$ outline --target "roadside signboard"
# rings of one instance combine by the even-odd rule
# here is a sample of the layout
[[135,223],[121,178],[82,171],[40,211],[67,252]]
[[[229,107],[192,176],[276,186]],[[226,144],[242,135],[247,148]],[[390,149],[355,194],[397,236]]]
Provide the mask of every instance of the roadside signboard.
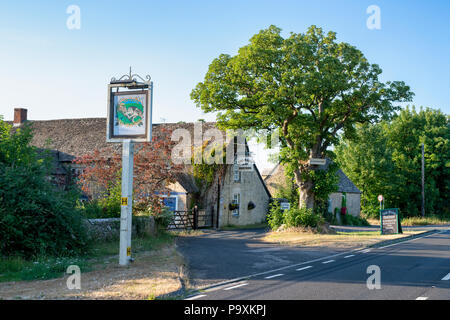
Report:
[[381,202],[383,201],[383,196],[381,195],[378,196],[378,201]]
[[312,165],[325,165],[326,163],[326,159],[322,158],[310,158],[309,160],[309,164]]
[[289,210],[290,208],[290,203],[288,202],[281,202],[280,204],[280,208],[283,210]]
[[380,210],[380,228],[381,234],[396,234],[401,233],[401,228],[399,219],[398,210],[397,208],[391,208],[389,209],[384,209]]

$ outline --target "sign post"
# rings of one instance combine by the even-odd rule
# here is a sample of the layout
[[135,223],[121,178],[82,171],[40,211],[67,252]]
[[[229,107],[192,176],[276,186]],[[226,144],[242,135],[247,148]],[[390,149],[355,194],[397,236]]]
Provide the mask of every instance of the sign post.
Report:
[[119,265],[127,265],[131,257],[131,242],[132,220],[132,204],[133,182],[133,174],[134,152],[133,144],[130,139],[128,139],[123,141],[122,149],[122,180],[121,209],[120,232],[120,242]]
[[382,204],[384,199],[382,195],[380,195],[378,196],[378,200],[380,203],[380,210],[384,209],[384,203],[382,208]]
[[132,73],[130,67],[130,73],[121,77],[118,81],[113,77],[108,87],[108,112],[106,134],[106,142],[122,142],[122,179],[120,231],[119,260],[119,264],[123,266],[128,264],[133,260],[131,257],[132,223],[133,185],[134,144],[140,142],[149,142],[152,138],[152,108],[153,84],[150,80],[150,76],[147,75],[145,80],[138,75]]

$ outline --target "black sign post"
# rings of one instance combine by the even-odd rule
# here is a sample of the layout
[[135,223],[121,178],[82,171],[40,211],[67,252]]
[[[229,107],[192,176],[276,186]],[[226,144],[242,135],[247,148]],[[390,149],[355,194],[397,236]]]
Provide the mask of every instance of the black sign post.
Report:
[[395,234],[402,233],[402,231],[399,218],[398,209],[399,208],[391,208],[389,209],[381,209],[380,212],[380,228],[381,234]]

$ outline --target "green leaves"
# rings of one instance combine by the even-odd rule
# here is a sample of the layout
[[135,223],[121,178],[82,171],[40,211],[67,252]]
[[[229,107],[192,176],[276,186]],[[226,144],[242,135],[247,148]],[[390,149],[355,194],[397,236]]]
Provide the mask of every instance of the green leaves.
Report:
[[31,129],[27,127],[21,128],[11,134],[11,127],[0,120],[0,178],[0,255],[20,255],[26,257],[42,255],[65,255],[83,252],[87,248],[86,235],[79,212],[75,208],[77,194],[58,190],[51,184],[48,178],[50,167],[50,159],[46,158],[44,153],[39,153],[29,144],[32,137]]
[[217,112],[217,122],[223,128],[260,129],[276,129],[280,131],[281,145],[281,162],[290,163],[296,171],[308,171],[312,169],[304,163],[311,157],[324,157],[329,153],[328,148],[337,143],[339,131],[350,140],[355,134],[355,125],[359,123],[376,122],[383,119],[389,119],[398,108],[394,103],[412,100],[413,94],[404,82],[398,81],[382,83],[378,78],[382,71],[378,65],[369,63],[360,50],[350,44],[336,42],[336,35],[333,31],[325,34],[321,28],[312,25],[304,34],[293,33],[287,38],[281,37],[281,29],[271,26],[252,37],[247,45],[241,48],[235,56],[221,55],[211,63],[203,81],[198,84],[191,94],[191,99],[205,112]]
[[417,111],[413,109],[406,108],[390,121],[386,121],[379,124],[358,126],[355,141],[344,139],[336,149],[337,158],[341,167],[353,182],[363,191],[362,198],[362,206],[364,211],[377,215],[379,204],[376,198],[379,194],[383,194],[386,200],[385,206],[398,207],[405,216],[414,216],[419,214],[421,210],[421,143],[425,144],[425,184],[426,210],[427,214],[449,214],[449,193],[450,183],[449,179],[450,133],[447,116],[438,110],[428,109]]

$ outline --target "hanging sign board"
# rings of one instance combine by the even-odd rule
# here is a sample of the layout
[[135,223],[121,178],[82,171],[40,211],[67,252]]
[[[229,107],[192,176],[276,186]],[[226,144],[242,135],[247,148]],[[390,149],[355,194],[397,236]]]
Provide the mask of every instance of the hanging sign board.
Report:
[[108,86],[107,135],[106,142],[121,142],[126,139],[130,139],[133,142],[147,142],[151,141],[152,131],[152,107],[153,85],[152,81],[140,82],[135,81],[130,73],[130,80],[124,81],[112,81]]
[[111,123],[112,127],[112,138],[145,138],[147,133],[148,121],[146,121],[148,117],[148,91],[131,91],[129,92],[124,92],[112,93],[113,115]]
[[396,234],[401,233],[401,228],[399,219],[398,210],[397,208],[392,208],[390,209],[384,209],[380,210],[380,228],[381,234]]

